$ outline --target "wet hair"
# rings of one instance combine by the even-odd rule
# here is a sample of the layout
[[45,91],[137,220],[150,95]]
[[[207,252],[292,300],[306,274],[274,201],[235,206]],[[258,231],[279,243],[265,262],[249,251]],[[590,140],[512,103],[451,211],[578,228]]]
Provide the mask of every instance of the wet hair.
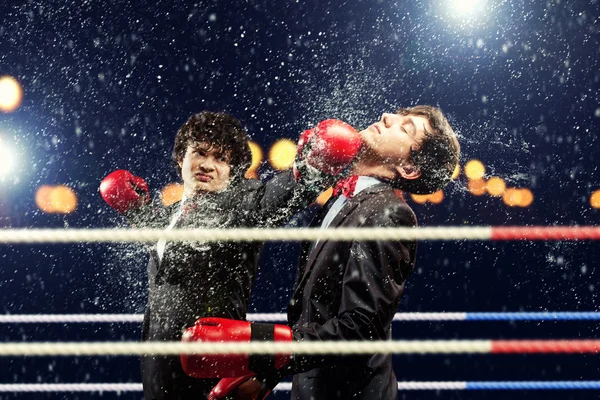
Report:
[[191,116],[179,129],[176,135],[172,155],[176,170],[180,176],[182,171],[178,163],[183,159],[189,145],[204,142],[210,144],[210,149],[217,149],[220,154],[228,155],[231,168],[232,183],[242,179],[251,162],[251,152],[248,144],[249,140],[248,134],[243,128],[239,120],[228,114],[207,111],[203,111]]
[[419,178],[412,180],[398,178],[394,184],[398,189],[417,194],[426,194],[433,193],[447,185],[450,181],[460,156],[460,147],[453,129],[440,109],[429,105],[420,105],[410,108],[400,108],[396,113],[404,116],[409,115],[426,117],[433,129],[432,133],[426,131],[419,150],[411,149],[410,156],[412,164],[420,169],[421,174]]

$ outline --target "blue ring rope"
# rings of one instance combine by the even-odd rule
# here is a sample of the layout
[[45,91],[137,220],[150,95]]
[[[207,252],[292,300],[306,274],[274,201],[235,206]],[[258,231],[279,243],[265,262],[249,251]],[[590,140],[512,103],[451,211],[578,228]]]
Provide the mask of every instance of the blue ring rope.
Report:
[[466,321],[489,321],[512,320],[552,320],[556,321],[575,320],[600,320],[600,312],[470,312],[472,313],[466,312]]

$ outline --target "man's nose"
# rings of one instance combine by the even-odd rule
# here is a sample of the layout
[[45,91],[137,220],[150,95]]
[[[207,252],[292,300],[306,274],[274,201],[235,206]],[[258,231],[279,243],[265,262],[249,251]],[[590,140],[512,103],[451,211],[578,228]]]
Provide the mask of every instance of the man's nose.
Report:
[[208,158],[206,158],[200,162],[199,167],[202,171],[209,172],[214,170],[214,165],[213,161]]
[[395,114],[385,113],[383,113],[381,119],[382,123],[383,122],[386,127],[390,127],[393,123],[394,119],[396,116]]

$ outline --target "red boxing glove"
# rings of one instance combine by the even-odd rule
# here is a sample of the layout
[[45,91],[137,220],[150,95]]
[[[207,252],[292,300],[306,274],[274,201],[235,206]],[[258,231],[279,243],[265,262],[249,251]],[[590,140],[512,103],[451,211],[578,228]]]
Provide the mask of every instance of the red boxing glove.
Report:
[[[183,369],[187,375],[197,378],[214,378],[237,377],[251,373],[266,373],[282,368],[291,360],[291,354],[262,355],[254,354],[181,354],[180,358]],[[248,342],[256,340],[265,341],[292,342],[292,330],[286,325],[252,323],[244,321],[210,317],[198,319],[193,327],[187,328],[182,337],[182,341],[187,342],[201,341],[216,342],[232,341],[237,342]]]
[[[337,175],[343,173],[346,168],[351,164],[360,150],[361,140],[357,130],[350,125],[342,121],[333,119],[330,119],[319,122],[315,128],[305,131],[301,136],[298,143],[298,157],[299,161],[304,161],[310,166],[327,175]],[[297,179],[299,175],[298,168],[294,171]]]
[[263,400],[270,394],[271,390],[267,388],[259,381],[255,379],[256,374],[253,373],[233,378],[222,378],[216,386],[211,391],[208,396],[208,400],[215,400],[222,399],[229,395],[233,394],[233,398],[238,398]]
[[100,185],[100,193],[103,199],[114,209],[121,214],[122,214],[132,209],[136,209],[149,202],[149,191],[147,183],[141,178],[133,175],[131,172],[124,170],[116,170],[104,178]]

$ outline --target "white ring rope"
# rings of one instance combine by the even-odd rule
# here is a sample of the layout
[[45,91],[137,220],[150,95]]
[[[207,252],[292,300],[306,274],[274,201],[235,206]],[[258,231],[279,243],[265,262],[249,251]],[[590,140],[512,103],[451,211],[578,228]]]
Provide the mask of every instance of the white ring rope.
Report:
[[[523,311],[521,312],[400,312],[395,314],[393,318],[394,322],[405,321],[516,321],[596,321],[600,320],[600,312],[594,311],[537,311],[531,312]],[[41,314],[37,315],[33,314],[13,315],[0,315],[0,323],[111,323],[142,323],[144,314]],[[255,322],[287,322],[287,315],[283,313],[247,313],[247,320]]]
[[492,227],[417,227],[413,228],[342,228],[328,229],[306,228],[283,228],[261,229],[252,228],[238,229],[210,229],[172,230],[168,231],[157,229],[10,229],[0,230],[0,243],[8,244],[23,243],[76,243],[87,242],[94,243],[117,242],[140,242],[155,243],[161,239],[169,241],[238,242],[267,241],[295,241],[336,240],[340,241],[367,240],[371,241],[380,240],[490,240],[492,232]]
[[[139,323],[143,321],[143,314],[42,314],[38,315],[0,315],[0,323]],[[445,312],[417,313],[410,312],[408,313],[397,313],[394,317],[394,321],[455,321],[465,320],[467,313],[461,312],[451,313],[453,312],[443,313]],[[249,313],[246,318],[250,321],[273,322],[283,322],[287,321],[287,314],[281,313]]]
[[492,348],[492,340],[403,340],[399,341],[369,341],[315,342],[251,342],[247,343],[237,342],[195,342],[191,343],[175,342],[67,342],[46,343],[34,342],[0,343],[0,356],[99,356],[103,355],[122,356],[129,356],[146,354],[159,355],[202,354],[346,354],[400,353],[411,354],[418,353],[422,354],[429,353],[445,354],[456,353],[490,353]]

